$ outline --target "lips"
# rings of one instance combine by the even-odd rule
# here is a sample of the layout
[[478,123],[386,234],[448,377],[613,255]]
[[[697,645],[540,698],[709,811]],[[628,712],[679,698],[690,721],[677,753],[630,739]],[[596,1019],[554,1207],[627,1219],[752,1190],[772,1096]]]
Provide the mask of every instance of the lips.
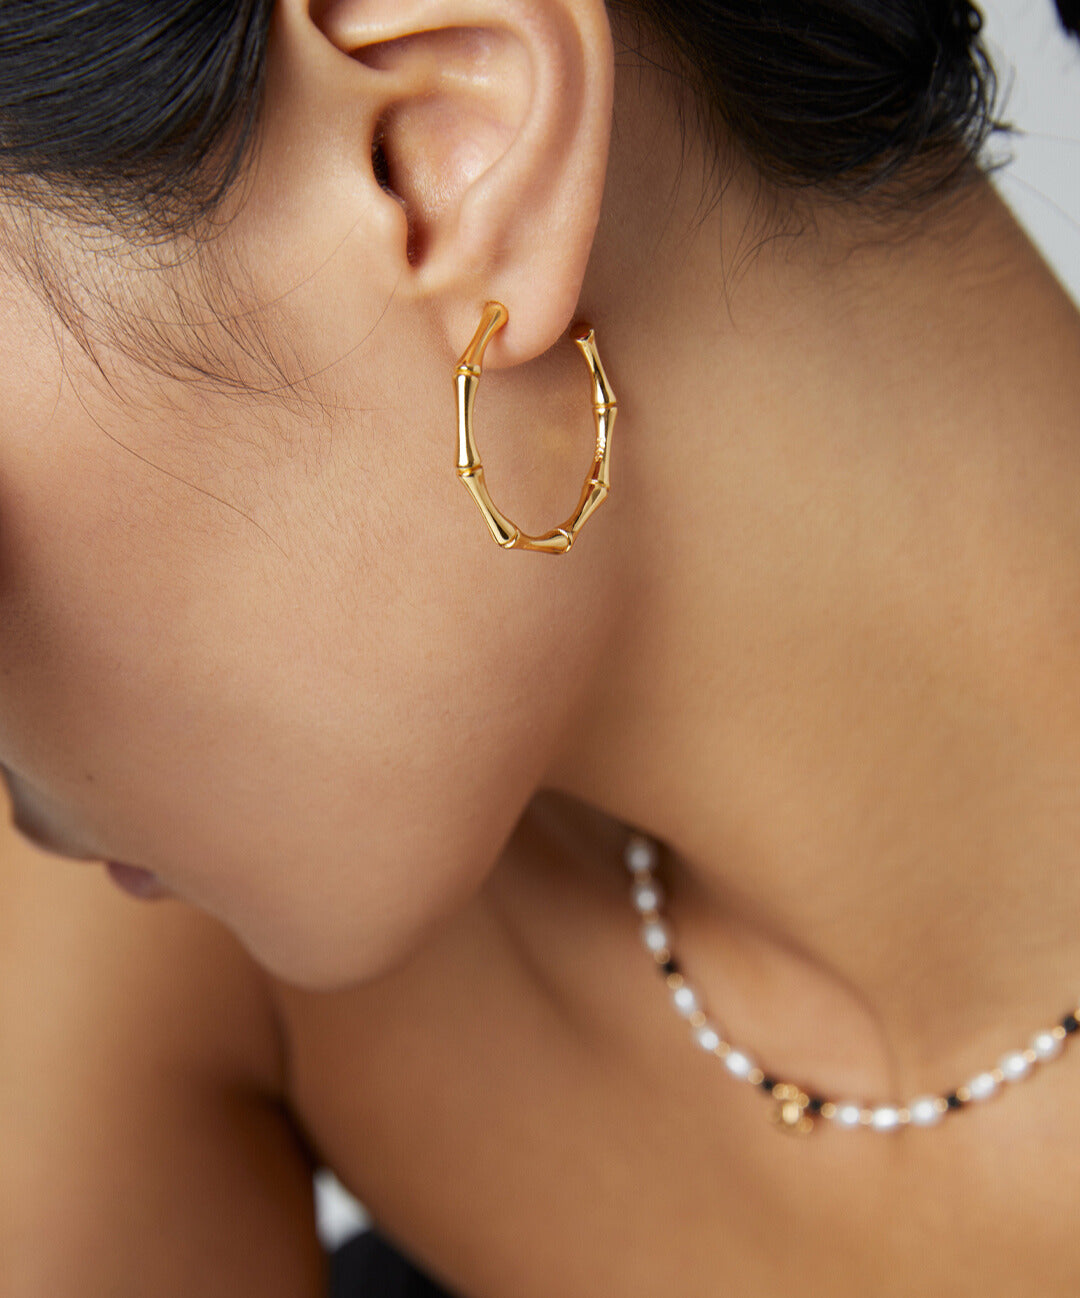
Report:
[[[130,895],[142,900],[156,900],[170,897],[174,895],[152,872],[143,868],[116,862],[105,862],[105,870],[115,884]],[[80,863],[94,864],[100,861],[99,857],[67,850],[52,839],[47,838],[35,828],[29,828],[15,818],[12,825],[24,839],[52,856]]]
[[[72,861],[94,864],[102,863],[101,853],[76,848],[54,831],[52,820],[41,812],[38,799],[33,788],[5,765],[0,762],[0,793],[7,792],[8,814],[5,818],[23,839],[50,855]],[[120,889],[141,900],[154,900],[175,896],[150,870],[120,862],[105,861],[106,873]]]
[[155,900],[172,897],[174,894],[150,871],[143,868],[111,861],[105,863],[106,872],[115,884],[130,895],[142,900]]

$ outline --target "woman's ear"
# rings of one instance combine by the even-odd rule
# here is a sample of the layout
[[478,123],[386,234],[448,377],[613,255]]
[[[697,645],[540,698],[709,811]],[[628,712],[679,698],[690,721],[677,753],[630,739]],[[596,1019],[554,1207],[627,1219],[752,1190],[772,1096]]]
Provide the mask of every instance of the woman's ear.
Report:
[[356,168],[349,184],[334,187],[332,202],[357,201],[356,220],[394,203],[397,219],[373,222],[372,237],[386,240],[399,296],[408,294],[436,312],[450,351],[461,352],[476,328],[484,301],[497,298],[508,307],[509,323],[493,338],[485,360],[491,368],[526,361],[553,346],[574,317],[600,209],[606,170],[613,97],[614,57],[604,0],[282,0],[276,36],[295,86],[297,76],[317,79],[318,91],[303,96],[322,118],[312,135],[332,145],[328,166]]

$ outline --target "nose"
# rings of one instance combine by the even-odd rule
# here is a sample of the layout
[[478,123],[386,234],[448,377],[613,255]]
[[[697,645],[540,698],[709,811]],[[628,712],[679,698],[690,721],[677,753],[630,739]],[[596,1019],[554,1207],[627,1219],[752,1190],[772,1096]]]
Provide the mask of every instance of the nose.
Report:
[[72,860],[91,862],[100,859],[84,852],[71,850],[69,846],[42,833],[36,825],[30,825],[20,817],[16,810],[12,816],[12,825],[21,837],[36,847],[51,854]]
[[64,840],[63,836],[52,832],[47,814],[38,811],[36,792],[30,785],[0,761],[0,771],[6,790],[0,785],[0,808],[5,791],[10,808],[11,824],[21,837],[36,847],[51,854],[73,860],[91,862],[100,861],[100,856],[74,847]]

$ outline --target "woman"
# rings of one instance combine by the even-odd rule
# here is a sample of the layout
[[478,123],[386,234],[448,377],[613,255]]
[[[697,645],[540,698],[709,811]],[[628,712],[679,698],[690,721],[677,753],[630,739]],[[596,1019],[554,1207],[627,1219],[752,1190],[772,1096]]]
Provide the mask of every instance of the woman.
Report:
[[688,3],[630,0],[238,0],[233,4],[41,0],[0,9],[4,218],[0,520],[0,748],[18,829],[44,849],[95,863],[153,908],[104,886],[99,868],[64,870],[13,850],[2,874],[0,1291],[17,1297],[319,1295],[329,1282],[311,1218],[310,1171],[327,1164],[370,1208],[381,1232],[342,1294],[449,1292],[468,1297],[1075,1293],[1079,1275],[1075,1021],[1078,973],[1080,316],[987,182],[995,86],[971,5],[953,0]]

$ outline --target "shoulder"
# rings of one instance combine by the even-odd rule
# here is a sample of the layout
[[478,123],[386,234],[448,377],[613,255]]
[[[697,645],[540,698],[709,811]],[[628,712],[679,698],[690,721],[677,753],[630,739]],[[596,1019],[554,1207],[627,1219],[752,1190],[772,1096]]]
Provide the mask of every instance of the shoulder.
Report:
[[[35,850],[5,825],[0,831],[0,976],[0,1009],[8,1045],[21,1042],[25,1061],[52,1036],[64,1033],[66,1048],[92,1044],[91,1057],[132,1046],[131,1068],[149,1053],[170,1058],[190,1075],[214,1075],[270,1093],[280,1090],[282,1073],[281,1046],[266,985],[257,967],[221,925],[179,901],[139,902],[117,891],[98,866],[59,860]],[[50,1014],[38,1013],[44,1003]]]
[[136,1298],[142,1294],[301,1298],[321,1294],[325,1269],[315,1232],[310,1157],[279,1101],[285,1065],[272,1005],[259,970],[221,925],[179,902],[140,903],[118,892],[99,868],[50,858],[25,844],[6,825],[0,828],[0,1026],[0,1293],[48,1293],[55,1298]]

